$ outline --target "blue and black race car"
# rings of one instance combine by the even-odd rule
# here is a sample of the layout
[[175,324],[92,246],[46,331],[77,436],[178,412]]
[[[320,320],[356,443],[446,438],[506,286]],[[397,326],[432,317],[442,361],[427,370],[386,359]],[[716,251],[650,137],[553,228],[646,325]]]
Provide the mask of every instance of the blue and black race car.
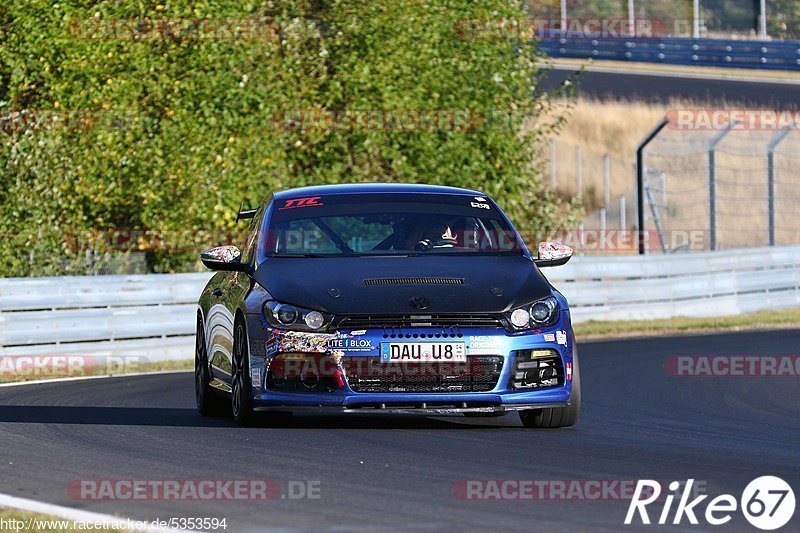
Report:
[[201,261],[216,272],[204,289],[198,304],[195,369],[197,407],[203,415],[229,410],[241,425],[251,424],[260,410],[264,419],[276,421],[302,410],[321,411],[488,416],[517,411],[526,427],[557,427],[574,425],[580,412],[579,366],[566,299],[548,283],[538,268],[567,263],[573,251],[557,243],[540,243],[537,257],[532,257],[515,229],[495,202],[479,191],[436,186],[384,184],[363,184],[310,187],[274,193],[258,209],[239,213],[252,221],[243,247],[221,246],[202,252]]

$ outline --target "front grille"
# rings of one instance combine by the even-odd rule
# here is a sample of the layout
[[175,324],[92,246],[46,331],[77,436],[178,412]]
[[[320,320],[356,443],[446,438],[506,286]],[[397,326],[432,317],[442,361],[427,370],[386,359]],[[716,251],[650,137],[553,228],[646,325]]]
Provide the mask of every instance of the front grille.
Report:
[[552,349],[534,349],[532,350],[523,350],[514,352],[515,360],[513,374],[510,378],[510,389],[536,389],[549,388],[564,385],[565,379],[563,363],[559,353]]
[[369,393],[392,393],[396,392],[415,393],[454,392],[485,392],[495,389],[502,369],[503,356],[469,356],[466,363],[382,363],[379,357],[344,356],[341,361],[348,384],[353,391]]
[[372,278],[363,280],[364,285],[369,286],[398,285],[465,285],[464,278],[430,277],[400,277],[398,278]]
[[431,327],[444,328],[455,328],[482,327],[486,328],[503,327],[502,322],[496,316],[481,314],[433,314],[421,315],[346,315],[339,324],[340,328],[366,329],[375,328]]

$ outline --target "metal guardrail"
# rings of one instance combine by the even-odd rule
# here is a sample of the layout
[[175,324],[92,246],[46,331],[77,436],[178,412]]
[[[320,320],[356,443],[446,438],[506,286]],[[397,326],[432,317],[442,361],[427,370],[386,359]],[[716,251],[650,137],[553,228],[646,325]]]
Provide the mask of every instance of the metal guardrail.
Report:
[[0,279],[0,355],[17,356],[48,355],[123,356],[133,355],[152,361],[192,358],[193,352],[196,303],[203,286],[213,273],[190,274],[29,278],[14,278]]
[[536,43],[539,49],[550,57],[575,58],[583,59],[587,58],[688,65],[769,69],[800,70],[800,41],[765,41],[677,38],[599,38],[595,39],[569,35],[559,36],[550,34],[546,36]]
[[[63,355],[116,356],[133,355],[151,360],[188,359],[193,356],[196,299],[212,273],[193,274],[0,279],[0,356]],[[716,316],[760,310],[800,306],[800,245],[674,255],[611,257],[577,257],[565,266],[544,270],[547,277],[570,301],[574,321],[662,318],[677,316]]]
[[722,316],[769,309],[777,309],[800,306],[800,246],[740,249],[705,253],[615,257],[579,257],[562,267],[545,271],[548,278],[567,298],[573,311],[574,321],[649,319],[683,316]]

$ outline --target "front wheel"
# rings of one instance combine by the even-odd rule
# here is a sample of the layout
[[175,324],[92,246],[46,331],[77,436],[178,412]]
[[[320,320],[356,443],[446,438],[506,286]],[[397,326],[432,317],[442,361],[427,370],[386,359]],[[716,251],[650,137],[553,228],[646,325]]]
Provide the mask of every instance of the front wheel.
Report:
[[570,397],[570,405],[565,407],[525,410],[518,412],[523,425],[529,428],[554,428],[572,426],[578,421],[580,413],[581,403],[581,396],[580,375],[577,348],[573,348],[573,370],[572,391]]
[[247,335],[243,323],[237,322],[235,329],[233,350],[231,396],[231,408],[235,421],[241,426],[251,426],[255,421],[255,414],[252,404],[252,388],[250,379]]

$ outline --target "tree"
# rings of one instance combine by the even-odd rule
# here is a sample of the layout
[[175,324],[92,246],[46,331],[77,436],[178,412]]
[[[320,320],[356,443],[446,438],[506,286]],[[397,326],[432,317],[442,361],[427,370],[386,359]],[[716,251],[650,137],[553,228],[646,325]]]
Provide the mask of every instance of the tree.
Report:
[[[315,183],[374,181],[435,183],[479,188],[496,197],[518,225],[527,230],[556,230],[575,222],[576,206],[562,203],[542,182],[537,159],[546,127],[520,133],[523,120],[540,115],[552,99],[535,86],[539,59],[531,45],[461,31],[465,20],[492,20],[527,16],[516,1],[350,1],[241,2],[232,0],[154,2],[112,0],[61,3],[33,0],[7,7],[8,28],[0,37],[0,115],[7,118],[1,128],[0,169],[4,186],[0,194],[0,274],[27,275],[81,271],[84,250],[147,252],[150,268],[159,271],[191,268],[197,250],[239,236],[234,217],[240,201],[257,202],[273,190]],[[300,117],[362,116],[370,111],[395,120],[404,111],[440,118],[438,127],[368,127],[362,122],[346,128],[295,118]],[[470,117],[455,125],[448,112]]]

